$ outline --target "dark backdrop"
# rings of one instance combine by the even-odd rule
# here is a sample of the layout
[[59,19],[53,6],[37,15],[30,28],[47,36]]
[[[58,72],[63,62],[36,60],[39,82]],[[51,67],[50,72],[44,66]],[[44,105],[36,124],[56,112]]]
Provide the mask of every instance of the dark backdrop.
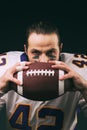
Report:
[[[63,45],[64,43],[63,51],[68,52],[79,53],[83,53],[87,54],[87,10],[87,5],[85,1],[77,0],[63,0],[65,1],[59,0],[54,1],[48,0],[50,1],[44,0],[45,1],[39,0],[41,1],[35,0],[8,0],[4,0],[0,2],[0,53],[13,50],[23,50],[23,45],[25,41],[25,31],[28,25],[33,22],[35,21],[42,20],[51,21],[55,23],[59,28],[61,34]],[[79,122],[82,123],[79,127],[81,128],[82,126],[82,130],[86,129],[85,128],[86,120],[84,118],[83,120],[80,118]],[[82,117],[82,114],[79,116]]]
[[17,0],[11,1],[13,0],[8,0],[0,2],[0,47],[0,53],[4,52],[2,51],[17,50],[23,50],[23,46],[25,38],[25,31],[28,25],[33,22],[35,21],[42,20],[51,21],[55,23],[59,28],[61,33],[62,41],[64,45],[63,51],[81,53],[87,53],[87,49],[86,51],[87,45],[87,18],[86,20],[87,15],[86,2],[78,0],[74,1],[75,0],[64,0],[66,1],[58,0],[50,1],[45,0],[43,1],[31,0],[33,1],[27,0]]

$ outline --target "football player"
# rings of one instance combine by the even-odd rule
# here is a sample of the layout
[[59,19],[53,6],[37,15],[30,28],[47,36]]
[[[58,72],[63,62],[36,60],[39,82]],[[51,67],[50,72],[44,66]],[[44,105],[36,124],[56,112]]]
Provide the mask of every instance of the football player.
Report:
[[[73,130],[76,128],[77,120],[77,114],[79,109],[81,109],[84,113],[86,117],[87,115],[87,75],[86,77],[87,71],[87,56],[85,55],[78,55],[65,53],[61,53],[62,49],[62,43],[61,45],[60,35],[57,28],[55,26],[45,22],[40,22],[34,24],[28,28],[26,35],[26,43],[24,47],[25,52],[18,52],[16,51],[12,52],[8,52],[4,54],[0,55],[0,93],[1,99],[5,102],[6,106],[6,110],[7,116],[9,123],[6,123],[7,130]],[[72,88],[69,87],[71,86],[62,87],[61,92],[63,95],[53,99],[45,101],[36,101],[29,99],[24,98],[26,97],[21,96],[14,91],[15,90],[10,90],[10,86],[9,83],[10,81],[20,85],[22,84],[19,80],[14,77],[13,78],[14,73],[24,69],[27,69],[32,62],[48,62],[56,64],[51,66],[56,69],[60,69],[65,71],[68,73],[66,73],[58,79],[62,81],[67,79],[71,79],[72,77],[73,83]]]

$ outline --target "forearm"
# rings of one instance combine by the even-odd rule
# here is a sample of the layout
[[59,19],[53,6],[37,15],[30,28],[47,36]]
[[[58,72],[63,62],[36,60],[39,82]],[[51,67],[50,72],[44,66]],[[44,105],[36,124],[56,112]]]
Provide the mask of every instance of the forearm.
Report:
[[8,86],[8,82],[6,82],[4,76],[0,77],[0,96],[1,96],[5,93],[7,92]]
[[0,77],[0,97],[2,97],[4,93],[3,89],[3,85],[4,85],[2,82],[2,81]]
[[[78,92],[79,90],[80,92],[83,96],[87,103],[87,80],[82,78],[83,79],[79,81],[79,83],[76,88],[77,88]],[[81,82],[80,83],[80,81],[81,81]],[[79,87],[78,88],[78,86],[79,86]]]
[[75,84],[72,79],[68,79],[66,80],[65,81],[65,92],[70,91],[80,91],[80,92],[83,96],[87,103],[87,80],[83,79],[81,79],[82,82],[79,81],[78,85],[76,87]]
[[82,78],[82,82],[80,82],[80,84],[78,88],[80,88],[78,90],[80,91],[87,103],[87,80]]

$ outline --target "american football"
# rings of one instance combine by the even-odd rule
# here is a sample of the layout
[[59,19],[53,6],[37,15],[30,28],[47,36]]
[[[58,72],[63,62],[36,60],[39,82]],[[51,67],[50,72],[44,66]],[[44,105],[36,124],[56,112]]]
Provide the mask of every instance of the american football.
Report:
[[60,70],[56,69],[53,69],[51,66],[53,65],[50,63],[38,62],[34,62],[36,63],[33,63],[29,65],[29,69],[21,71],[20,71],[13,76],[15,76],[24,83],[23,84],[22,86],[19,86],[13,83],[11,85],[12,89],[16,91],[19,94],[24,97],[32,100],[36,100],[41,101],[48,100],[56,98],[61,95],[64,94],[64,81],[59,81],[58,79],[61,74],[64,74],[64,72]]

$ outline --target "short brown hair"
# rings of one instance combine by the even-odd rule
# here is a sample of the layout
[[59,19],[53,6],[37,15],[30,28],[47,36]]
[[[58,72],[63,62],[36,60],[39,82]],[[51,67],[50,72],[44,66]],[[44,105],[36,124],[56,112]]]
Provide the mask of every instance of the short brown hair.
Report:
[[42,21],[34,23],[27,28],[26,33],[26,45],[28,48],[28,39],[31,33],[36,32],[34,33],[41,34],[39,33],[44,34],[49,34],[53,33],[57,34],[59,41],[59,46],[61,43],[60,36],[58,28],[52,23],[48,22],[43,22]]

